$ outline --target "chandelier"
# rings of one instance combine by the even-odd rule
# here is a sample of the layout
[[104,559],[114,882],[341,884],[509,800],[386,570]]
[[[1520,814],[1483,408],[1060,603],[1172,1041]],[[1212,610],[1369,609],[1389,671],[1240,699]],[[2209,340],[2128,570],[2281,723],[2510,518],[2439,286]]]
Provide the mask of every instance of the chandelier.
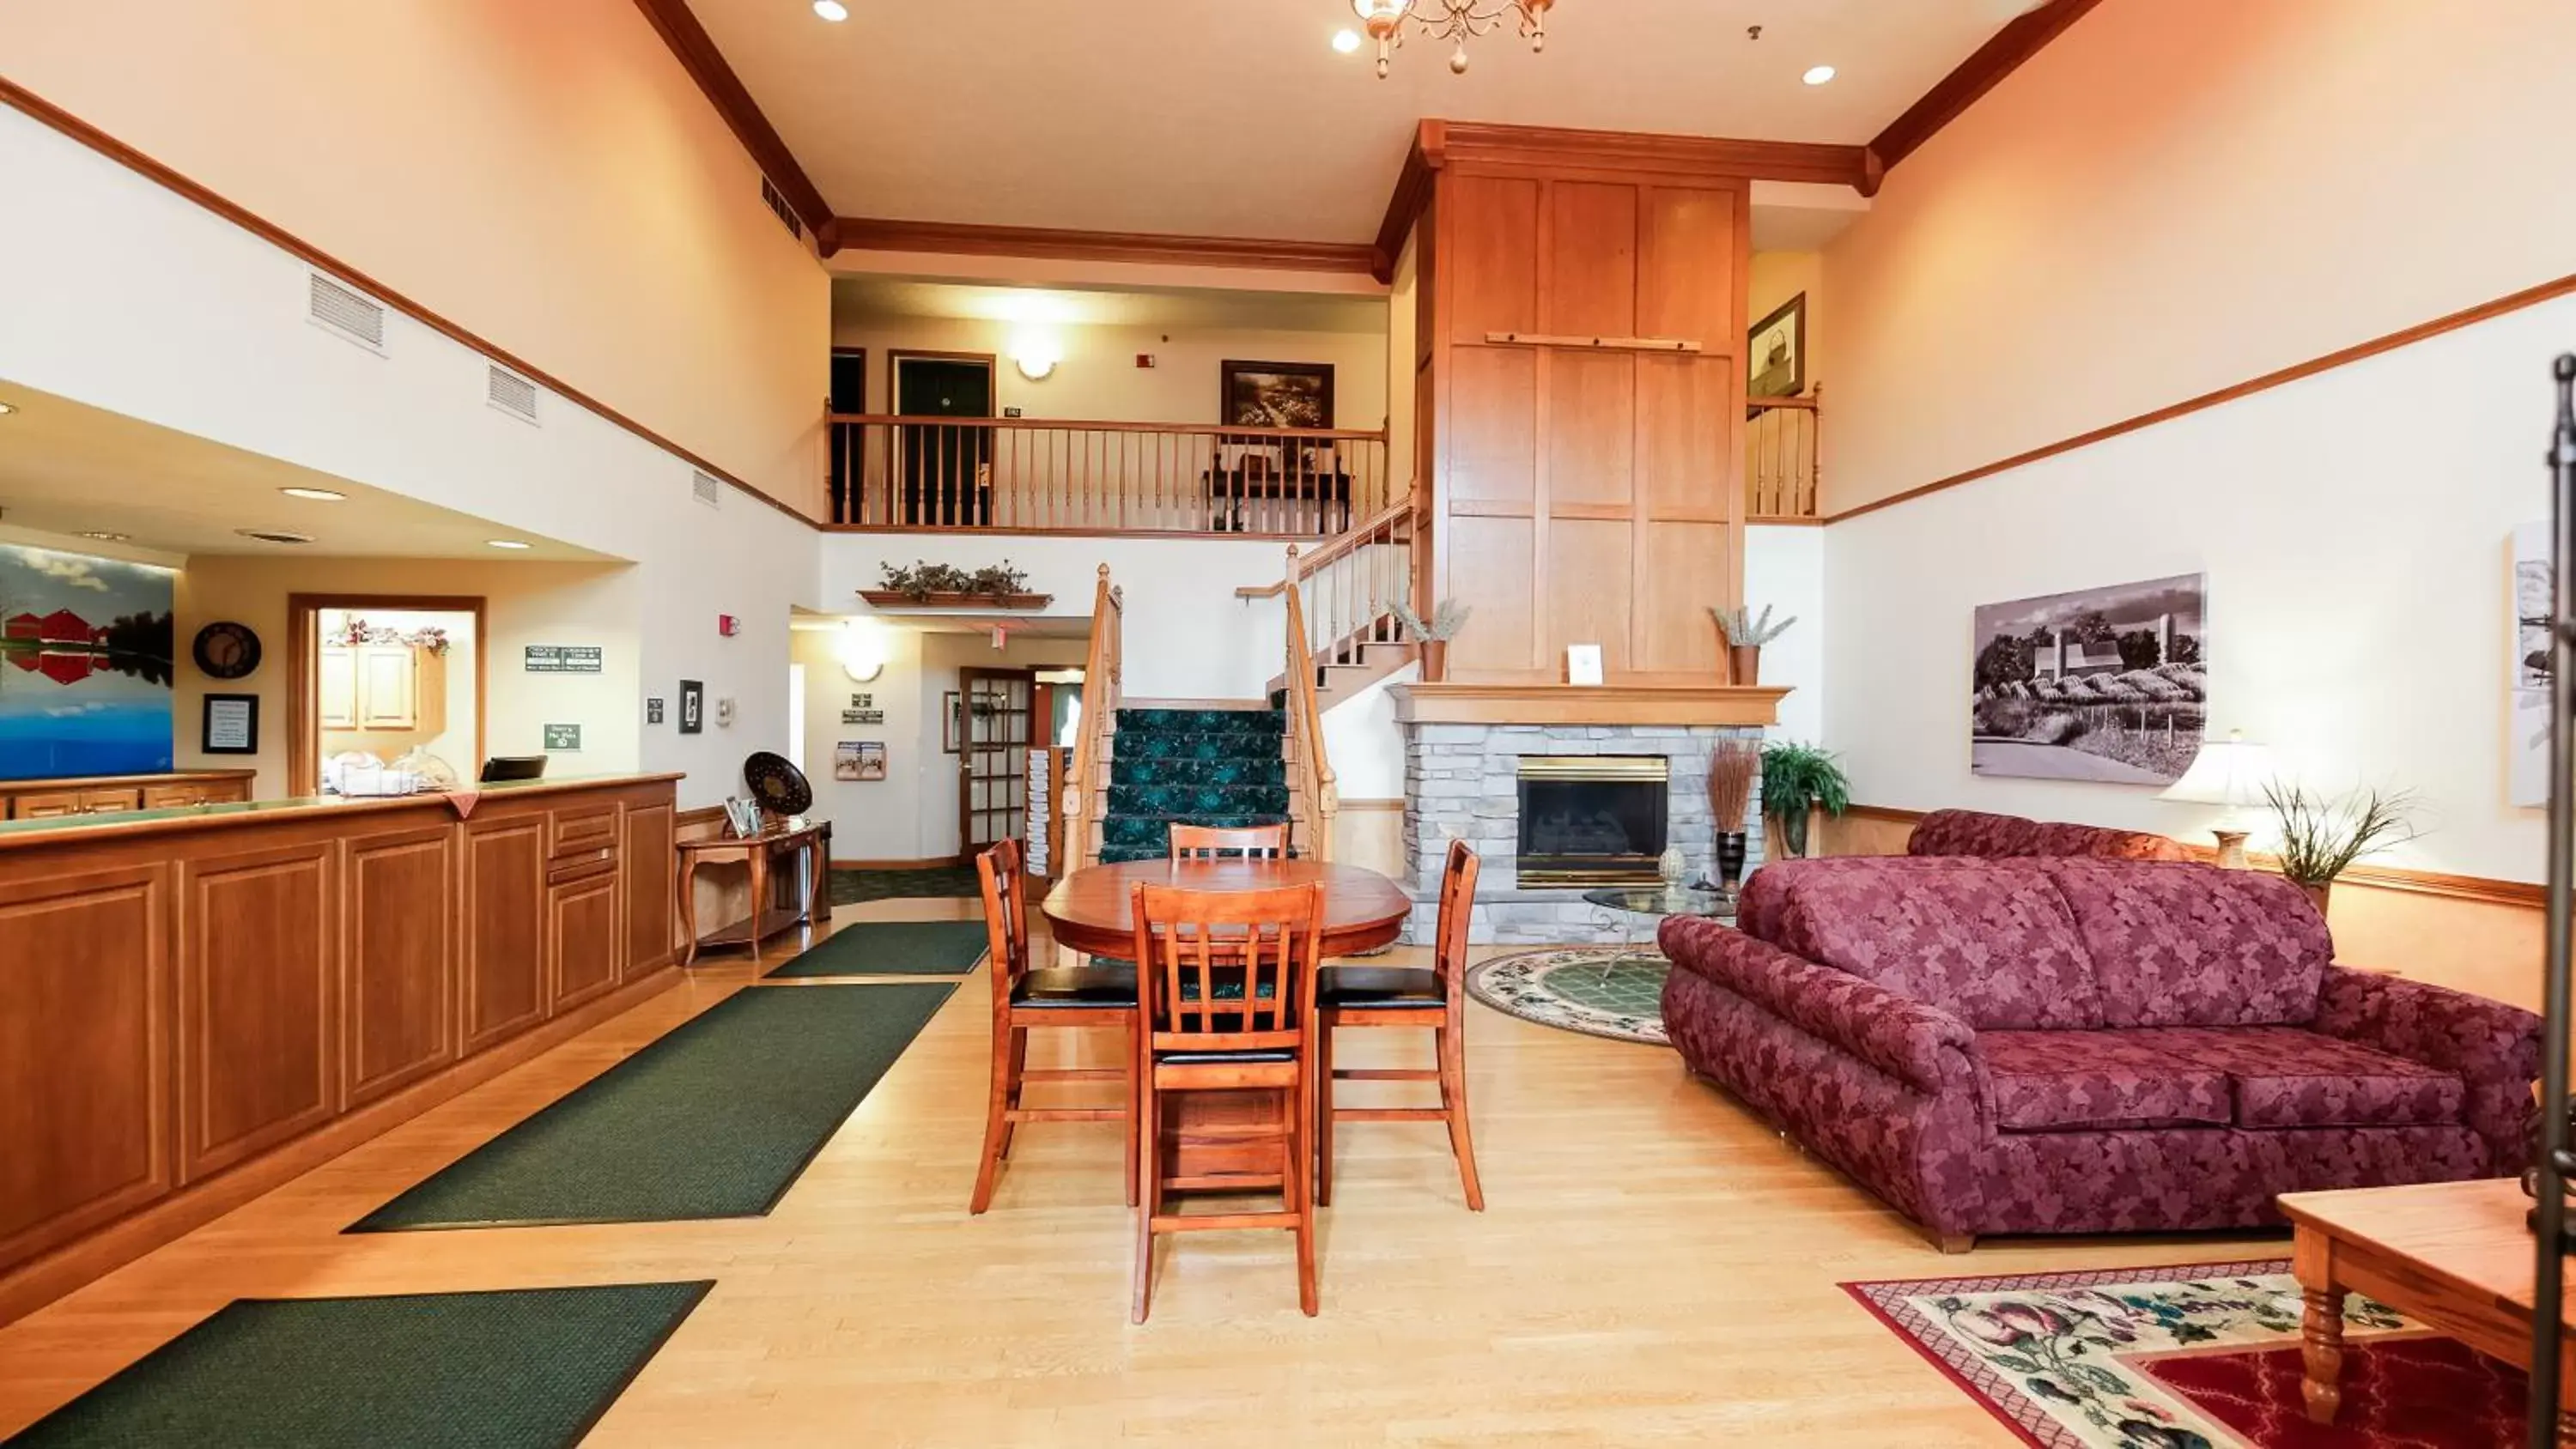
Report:
[[1391,51],[1403,43],[1405,23],[1409,20],[1428,38],[1454,42],[1449,64],[1452,73],[1465,74],[1470,64],[1465,42],[1495,29],[1507,18],[1517,16],[1519,33],[1530,41],[1533,52],[1544,50],[1544,17],[1554,0],[1352,0],[1352,7],[1377,45],[1377,75],[1383,79],[1389,74]]

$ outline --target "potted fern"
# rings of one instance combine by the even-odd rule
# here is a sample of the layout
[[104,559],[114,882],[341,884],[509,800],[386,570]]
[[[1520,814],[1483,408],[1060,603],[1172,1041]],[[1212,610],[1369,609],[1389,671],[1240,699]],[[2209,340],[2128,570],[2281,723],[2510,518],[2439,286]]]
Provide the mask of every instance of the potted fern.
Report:
[[2409,792],[2384,795],[2374,788],[2337,798],[2310,794],[2299,785],[2267,782],[2262,788],[2279,830],[2277,857],[2282,874],[2305,890],[2321,916],[2327,912],[2332,884],[2344,869],[2362,856],[2414,839],[2418,833],[2408,816],[2415,801]]
[[1747,606],[1711,608],[1726,643],[1730,669],[1730,683],[1741,686],[1758,685],[1761,647],[1781,636],[1797,620],[1794,615],[1772,622],[1772,607],[1766,605],[1757,618]]
[[1426,682],[1438,682],[1445,678],[1445,656],[1447,643],[1461,633],[1472,612],[1467,606],[1455,599],[1437,601],[1428,621],[1417,615],[1403,602],[1395,602],[1390,609],[1406,632],[1420,647],[1421,679]]
[[1785,855],[1803,858],[1807,853],[1810,819],[1817,808],[1839,817],[1850,805],[1849,781],[1831,753],[1818,746],[1783,742],[1765,746],[1761,759],[1763,812],[1778,828]]

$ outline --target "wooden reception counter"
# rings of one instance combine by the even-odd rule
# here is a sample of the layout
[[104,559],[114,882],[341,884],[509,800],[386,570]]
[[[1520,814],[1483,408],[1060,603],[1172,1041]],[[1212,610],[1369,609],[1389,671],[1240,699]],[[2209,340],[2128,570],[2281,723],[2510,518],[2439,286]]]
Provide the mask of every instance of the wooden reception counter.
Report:
[[0,1322],[5,1322],[622,1009],[674,981],[674,774],[487,786],[464,812],[446,796],[224,804],[0,824]]

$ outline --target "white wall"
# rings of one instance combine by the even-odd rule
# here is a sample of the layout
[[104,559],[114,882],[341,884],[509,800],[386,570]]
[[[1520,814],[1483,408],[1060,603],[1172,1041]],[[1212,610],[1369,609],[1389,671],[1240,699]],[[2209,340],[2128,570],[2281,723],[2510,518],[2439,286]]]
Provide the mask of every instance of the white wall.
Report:
[[1961,806],[2178,833],[2202,828],[2214,811],[2156,801],[2153,789],[1983,778],[1970,775],[1968,723],[1972,609],[1984,603],[2172,574],[2207,574],[2211,728],[2270,743],[2291,771],[2332,789],[2360,782],[2417,791],[2428,834],[2388,863],[2498,878],[2537,881],[2545,871],[2542,815],[2506,804],[2509,531],[2549,508],[2542,456],[2551,423],[2550,359],[2576,339],[2576,300],[2559,300],[1825,529],[1826,743],[1844,754],[1858,799],[1899,808]]
[[1761,680],[1765,686],[1789,686],[1792,692],[1782,700],[1770,738],[1814,743],[1823,741],[1826,731],[1827,529],[1801,526],[1755,526],[1746,530],[1744,603],[1758,615],[1766,605],[1774,611],[1774,622],[1792,616],[1798,622],[1762,651]]
[[[304,321],[307,270],[299,261],[13,111],[0,110],[0,169],[15,196],[44,198],[44,224],[0,227],[0,275],[45,280],[12,291],[0,337],[0,377],[633,562],[639,722],[644,692],[673,699],[681,677],[704,681],[711,718],[703,735],[678,736],[675,703],[661,726],[638,726],[643,769],[687,771],[680,802],[694,807],[740,791],[739,762],[750,750],[785,748],[787,614],[817,602],[814,536],[806,526],[729,487],[715,511],[691,500],[689,465],[591,413],[547,396],[539,401],[543,426],[532,428],[485,405],[483,358],[397,313],[388,318],[385,356],[371,354]],[[735,724],[714,724],[715,700],[738,700]],[[740,636],[719,637],[719,613],[743,620]]]
[[869,612],[855,592],[880,587],[882,565],[934,561],[970,568],[1007,561],[1029,573],[1032,590],[1054,595],[1045,616],[1088,617],[1093,613],[1099,565],[1107,563],[1124,600],[1125,692],[1128,697],[1246,699],[1262,695],[1285,668],[1285,622],[1280,600],[1239,601],[1234,590],[1278,581],[1285,568],[1283,544],[1190,536],[1177,538],[828,534],[821,539],[821,593],[830,612]]

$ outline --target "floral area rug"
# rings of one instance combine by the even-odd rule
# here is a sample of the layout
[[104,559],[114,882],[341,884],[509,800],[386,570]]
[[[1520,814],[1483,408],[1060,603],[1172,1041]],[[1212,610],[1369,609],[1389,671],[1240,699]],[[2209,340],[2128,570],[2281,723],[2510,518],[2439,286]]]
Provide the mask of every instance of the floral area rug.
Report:
[[1552,947],[1497,956],[1471,967],[1465,980],[1469,995],[1492,1008],[1535,1023],[1591,1035],[1660,1046],[1670,1045],[1660,1015],[1660,997],[1669,965],[1650,950],[1630,952],[1608,947]]
[[2302,1405],[2301,1293],[2284,1260],[2057,1274],[1844,1284],[1846,1290],[2030,1444],[2047,1449],[2496,1449],[2521,1442],[2525,1375],[2440,1337],[2360,1294],[2347,1299],[2343,1408],[2331,1427],[2308,1422]]

